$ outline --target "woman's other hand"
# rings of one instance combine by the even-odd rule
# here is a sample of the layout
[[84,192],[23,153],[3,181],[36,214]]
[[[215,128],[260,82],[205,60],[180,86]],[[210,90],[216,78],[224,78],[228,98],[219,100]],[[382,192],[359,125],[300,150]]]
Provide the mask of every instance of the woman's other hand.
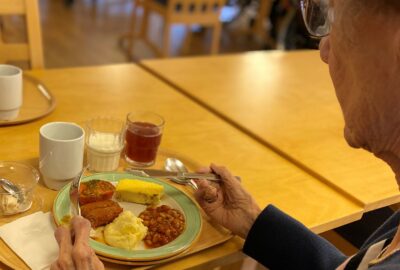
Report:
[[[75,216],[71,221],[71,229],[61,225],[55,232],[55,237],[59,246],[59,258],[51,266],[51,270],[66,270],[64,269],[73,270],[77,269],[92,270],[97,270],[104,269],[103,265],[89,245],[89,237],[91,225],[89,221],[79,216]],[[75,235],[73,241],[71,233]]]
[[232,231],[235,234],[245,239],[251,227],[261,210],[253,198],[242,186],[236,177],[235,177],[225,168],[211,164],[209,168],[198,170],[202,173],[208,173],[211,171],[219,175],[223,179],[218,185],[214,185],[206,180],[197,180],[198,189],[195,193],[195,196],[200,205],[208,215],[221,225]]

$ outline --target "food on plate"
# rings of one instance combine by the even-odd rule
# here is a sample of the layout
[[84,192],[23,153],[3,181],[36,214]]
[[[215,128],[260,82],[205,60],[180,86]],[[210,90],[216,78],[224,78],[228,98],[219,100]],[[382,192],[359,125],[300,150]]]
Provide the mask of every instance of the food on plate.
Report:
[[99,201],[86,204],[81,207],[81,215],[90,221],[93,228],[96,228],[100,226],[105,225],[113,221],[123,210],[120,205],[116,202],[111,200],[107,200],[103,201]]
[[68,215],[63,216],[61,220],[61,224],[63,225],[70,226],[70,223],[72,219],[72,217],[69,213]]
[[121,179],[118,183],[116,187],[116,195],[118,199],[125,201],[137,203],[142,204],[157,204],[160,200],[164,192],[164,188],[162,185],[151,182],[135,179]]
[[80,205],[84,205],[90,203],[98,201],[102,201],[111,199],[115,191],[115,188],[113,184],[107,181],[99,180],[91,180],[86,182],[82,182],[80,185],[80,195],[79,199]]
[[90,236],[93,240],[106,244],[104,237],[104,230],[105,226],[101,226],[90,230]]
[[135,216],[132,212],[128,211],[124,211],[111,223],[105,226],[104,233],[104,239],[106,243],[111,246],[125,249],[130,250],[134,250],[136,246],[145,236],[147,232],[147,227],[144,226],[141,219]]
[[172,208],[166,205],[162,205],[158,207],[149,207],[138,216],[143,220],[143,224],[147,226],[148,230],[147,234],[144,239],[144,242],[147,247],[153,248],[165,245],[178,237],[183,231],[185,227],[185,219],[181,211]]

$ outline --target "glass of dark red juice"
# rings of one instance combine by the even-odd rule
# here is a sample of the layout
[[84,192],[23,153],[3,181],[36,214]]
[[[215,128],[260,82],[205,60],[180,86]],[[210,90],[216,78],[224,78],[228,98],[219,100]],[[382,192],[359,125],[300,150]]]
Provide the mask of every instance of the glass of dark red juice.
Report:
[[164,119],[158,114],[151,112],[132,112],[127,115],[126,132],[125,158],[127,162],[135,166],[144,167],[153,165],[157,155],[157,151],[160,144],[164,125]]

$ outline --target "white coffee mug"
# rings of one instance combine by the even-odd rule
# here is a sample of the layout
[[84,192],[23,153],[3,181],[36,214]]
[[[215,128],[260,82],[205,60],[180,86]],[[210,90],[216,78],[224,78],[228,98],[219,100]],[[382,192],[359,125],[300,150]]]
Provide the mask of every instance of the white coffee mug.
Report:
[[0,67],[0,120],[11,120],[18,117],[20,106],[21,108],[23,98],[22,75],[22,70],[19,68],[14,66],[1,64]]
[[83,129],[78,125],[74,123],[64,122],[52,122],[44,125],[40,128],[40,149],[39,168],[46,186],[51,189],[58,190],[75,178],[81,172],[83,167],[84,145],[84,140],[85,134]]

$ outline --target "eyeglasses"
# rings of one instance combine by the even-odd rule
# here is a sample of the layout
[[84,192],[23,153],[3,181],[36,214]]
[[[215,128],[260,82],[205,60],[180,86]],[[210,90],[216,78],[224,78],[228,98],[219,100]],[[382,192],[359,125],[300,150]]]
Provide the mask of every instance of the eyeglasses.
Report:
[[333,21],[333,7],[329,3],[330,0],[301,0],[300,5],[303,17],[304,22],[307,29],[311,36],[315,38],[321,38],[325,36],[329,35],[331,29],[331,25]]

